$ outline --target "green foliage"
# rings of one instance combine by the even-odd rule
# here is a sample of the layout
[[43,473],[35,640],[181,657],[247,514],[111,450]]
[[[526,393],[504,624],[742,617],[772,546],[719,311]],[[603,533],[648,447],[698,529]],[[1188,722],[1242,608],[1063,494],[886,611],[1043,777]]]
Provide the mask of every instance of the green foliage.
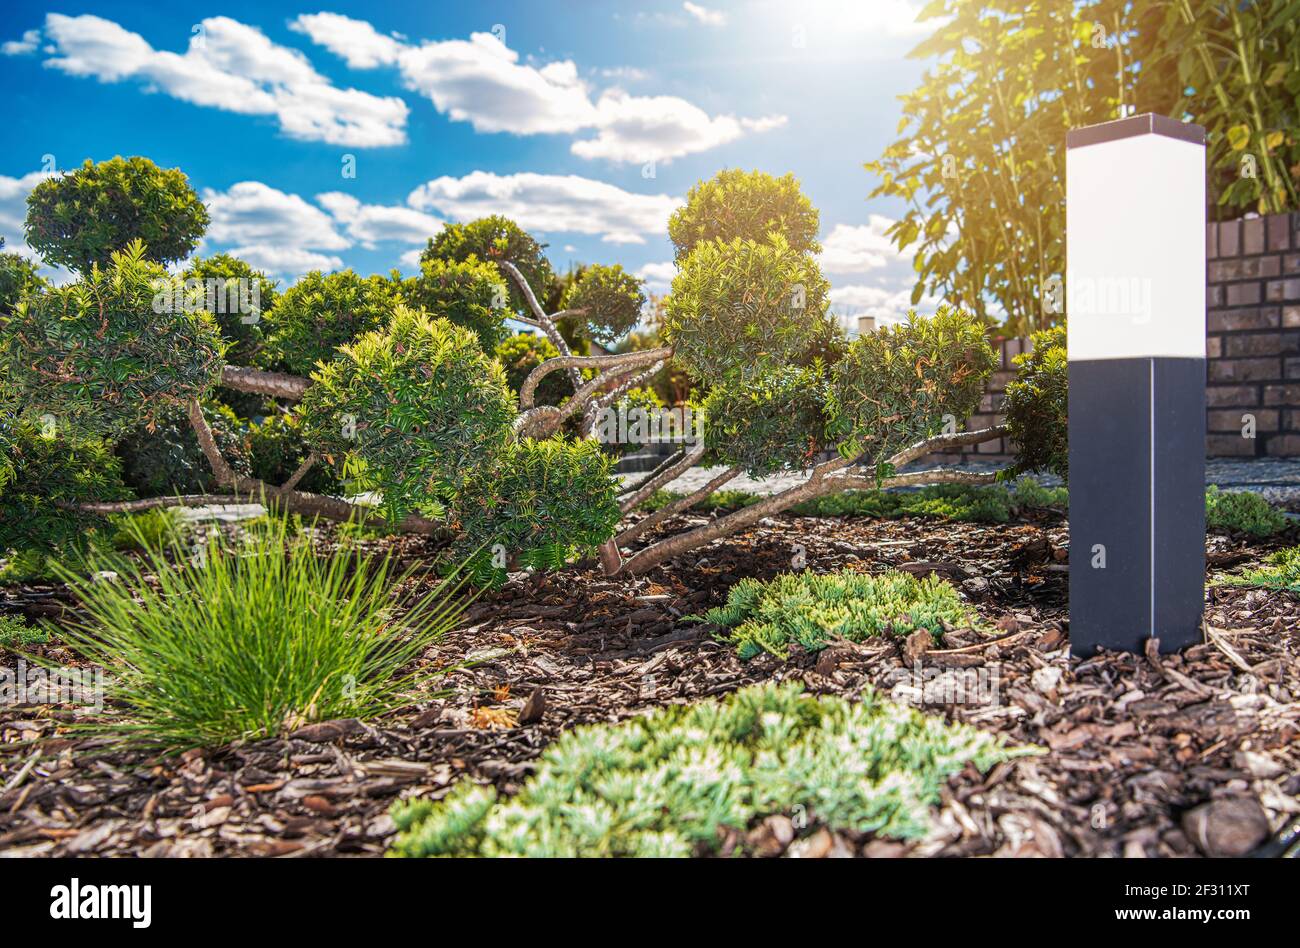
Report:
[[350,269],[326,275],[317,270],[307,274],[281,295],[267,315],[264,330],[268,335],[265,349],[267,363],[299,375],[309,375],[318,363],[327,363],[336,358],[338,348],[351,343],[364,333],[382,329],[402,302],[401,288],[382,276],[361,277]]
[[828,306],[829,287],[812,256],[796,251],[779,234],[763,242],[738,239],[731,243],[712,242],[698,245],[681,266],[665,308],[662,327],[665,341],[675,347],[675,356],[694,377],[712,385],[736,375],[758,374],[773,366],[798,361],[821,326]]
[[1267,538],[1283,532],[1293,526],[1293,522],[1260,495],[1249,491],[1237,491],[1225,492],[1212,485],[1206,492],[1206,524],[1208,529],[1236,533],[1246,533],[1259,538]]
[[[763,499],[762,495],[743,490],[722,489],[709,495],[688,509],[696,511],[727,513],[749,506]],[[644,512],[655,512],[687,495],[682,493],[660,488],[636,508]]]
[[138,241],[113,257],[108,269],[96,268],[81,280],[28,299],[8,317],[0,317],[0,379],[8,379],[16,409],[31,416],[52,414],[60,425],[79,423],[111,435],[158,421],[172,407],[203,396],[215,382],[223,362],[220,334],[208,313],[154,311],[155,282],[168,280],[164,268],[145,259],[143,246]]
[[492,353],[506,335],[504,320],[507,314],[508,286],[496,267],[471,255],[460,262],[428,257],[421,261],[421,275],[401,282],[401,291],[408,304],[422,308],[432,316],[443,318],[474,333],[485,352]]
[[[251,476],[270,484],[282,484],[292,476],[311,450],[304,437],[301,414],[277,412],[249,425],[246,437]],[[342,482],[332,466],[319,459],[298,485],[298,490],[335,496],[342,492]]]
[[51,639],[48,631],[44,629],[27,625],[24,620],[16,616],[0,615],[0,648],[26,647],[38,644],[47,644]]
[[11,312],[22,298],[39,292],[49,287],[47,281],[39,275],[37,266],[18,253],[0,253],[0,318]]
[[179,516],[177,508],[157,508],[135,513],[115,515],[109,518],[109,529],[108,544],[112,549],[122,552],[143,552],[161,547],[168,547],[184,534],[186,526]]
[[[474,258],[494,264],[503,260],[513,263],[520,271],[539,300],[544,299],[555,276],[544,254],[542,245],[510,219],[497,214],[465,223],[448,223],[436,237],[430,239],[421,256],[421,263],[431,260],[463,262]],[[510,290],[510,304],[515,313],[531,317],[532,313],[515,282],[502,270],[500,275]]]
[[621,338],[637,324],[646,301],[641,280],[626,273],[620,265],[598,265],[585,268],[579,277],[571,283],[562,300],[563,309],[582,311],[586,333],[599,342],[610,345]]
[[[494,356],[504,369],[510,389],[517,394],[531,371],[547,359],[558,357],[559,351],[544,335],[521,332],[501,342],[494,351]],[[543,379],[534,395],[535,405],[557,405],[573,394],[573,387],[566,372],[552,372]]]
[[70,428],[56,427],[47,438],[43,429],[24,421],[0,418],[0,551],[11,550],[50,553],[83,546],[91,530],[102,521],[100,517],[62,508],[61,504],[121,500],[128,494],[121,480],[119,463],[105,443]]
[[712,241],[727,243],[737,240],[765,242],[772,232],[781,235],[795,254],[821,252],[816,240],[819,227],[819,214],[801,190],[798,181],[790,174],[777,178],[762,172],[724,169],[709,180],[697,183],[688,194],[686,205],[674,212],[669,221],[669,235],[675,247],[677,263],[682,263],[697,246]]
[[1015,357],[1017,376],[1007,384],[1003,408],[1010,437],[1018,447],[1015,461],[1007,471],[1007,476],[1034,471],[1047,471],[1064,478],[1068,477],[1068,368],[1065,326],[1058,326],[1031,336],[1033,351]]
[[996,356],[977,320],[962,311],[941,305],[933,318],[920,318],[911,312],[906,322],[858,337],[849,346],[845,356],[832,367],[828,401],[829,433],[840,439],[840,451],[847,459],[864,455],[878,464],[914,442],[940,434],[948,414],[960,422],[978,409],[986,381],[996,365]]
[[144,157],[116,158],[96,164],[88,159],[78,170],[44,180],[34,188],[27,197],[26,240],[49,264],[64,265],[80,273],[88,273],[93,265],[108,266],[112,255],[138,240],[145,244],[144,258],[162,263],[183,259],[194,249],[209,223],[209,214],[180,169],[163,169]]
[[794,642],[809,651],[818,651],[838,637],[855,642],[883,634],[904,637],[923,628],[937,639],[947,625],[969,626],[978,621],[951,584],[932,575],[922,580],[903,572],[891,571],[875,575],[844,571],[828,574],[801,573],[783,574],[766,583],[745,578],[730,589],[726,604],[707,611],[703,620],[731,629],[718,637],[736,645],[740,658],[747,659],[765,651],[784,658]]
[[470,331],[399,305],[386,329],[367,333],[339,350],[337,359],[318,370],[301,403],[303,431],[309,443],[328,456],[358,460],[365,469],[359,487],[382,492],[382,512],[394,521],[411,512],[427,510],[490,471],[510,440],[517,407],[500,365],[483,353]]
[[532,774],[512,798],[464,779],[440,802],[420,799],[396,805],[391,813],[399,831],[391,856],[679,857],[717,853],[727,829],[741,835],[764,816],[806,811],[812,821],[835,829],[903,839],[924,837],[947,779],[969,764],[981,771],[1024,753],[990,734],[887,701],[868,688],[858,701],[805,695],[797,683],[744,688],[722,699],[666,707],[622,723],[590,725],[569,730],[543,751]]
[[1030,510],[1049,509],[1064,510],[1068,503],[1068,494],[1065,488],[1047,488],[1028,477],[1022,477],[1009,489],[1005,484],[981,485],[934,485],[907,491],[868,491],[850,490],[811,499],[790,508],[794,515],[823,517],[856,516],[887,518],[910,516],[935,518],[962,522],[1001,523]]
[[539,441],[527,439],[507,445],[493,469],[465,485],[451,513],[461,532],[458,549],[472,555],[468,564],[476,583],[487,585],[504,580],[506,566],[557,569],[612,537],[620,517],[611,459],[593,439],[568,440],[558,437]]
[[808,367],[784,366],[755,376],[739,377],[721,382],[712,388],[704,403],[706,446],[728,466],[739,466],[752,477],[763,477],[782,471],[800,471],[809,469],[825,442],[824,421],[822,412],[826,375],[820,362]]
[[243,260],[226,253],[219,253],[211,256],[192,258],[180,279],[200,281],[206,310],[216,321],[226,346],[226,359],[233,365],[252,366],[262,341],[263,315],[272,310],[278,298],[277,283]]
[[417,701],[418,676],[402,671],[453,623],[460,610],[443,587],[414,598],[397,593],[408,576],[395,576],[390,561],[347,551],[320,558],[306,540],[289,538],[282,520],[271,520],[241,532],[240,546],[227,550],[214,532],[196,563],[184,546],[149,546],[142,557],[104,557],[93,566],[118,572],[117,582],[97,582],[60,570],[83,607],[71,624],[60,630],[60,637],[86,659],[104,666],[112,683],[109,695],[124,707],[123,715],[100,724],[101,730],[122,742],[171,752],[275,736],[319,720],[379,715]]
[[1227,578],[1224,582],[1234,585],[1245,585],[1263,588],[1278,589],[1300,594],[1300,546],[1279,551],[1269,556],[1266,561],[1268,565],[1260,568],[1250,569],[1240,576]]
[[[211,468],[201,449],[184,407],[176,406],[161,415],[150,430],[144,427],[134,429],[115,445],[115,453],[121,462],[124,482],[140,497],[151,497],[209,493],[218,485]],[[203,406],[204,416],[212,430],[216,443],[222,454],[238,474],[246,476],[250,473],[248,454],[239,420],[230,408],[220,403],[208,403]]]

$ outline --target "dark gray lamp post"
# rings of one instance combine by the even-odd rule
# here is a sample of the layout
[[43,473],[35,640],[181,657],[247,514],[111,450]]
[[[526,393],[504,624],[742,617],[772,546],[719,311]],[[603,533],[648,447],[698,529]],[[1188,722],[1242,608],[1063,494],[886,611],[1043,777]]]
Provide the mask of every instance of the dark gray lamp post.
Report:
[[1086,657],[1101,647],[1141,652],[1146,638],[1157,637],[1164,652],[1200,641],[1204,594],[1205,350],[1205,156],[1203,128],[1149,113],[1070,131],[1067,140],[1067,249],[1066,306],[1069,363],[1070,627],[1072,653]]

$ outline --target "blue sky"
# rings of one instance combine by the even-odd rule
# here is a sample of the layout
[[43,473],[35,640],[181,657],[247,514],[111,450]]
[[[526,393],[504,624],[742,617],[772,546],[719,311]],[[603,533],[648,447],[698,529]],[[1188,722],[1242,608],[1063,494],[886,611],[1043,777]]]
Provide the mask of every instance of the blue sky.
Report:
[[923,65],[904,57],[928,30],[914,23],[918,0],[831,0],[708,2],[329,3],[225,2],[210,3],[7,3],[0,13],[0,80],[6,90],[8,145],[0,159],[0,233],[20,252],[24,195],[53,167],[61,171],[91,159],[138,154],[186,172],[214,217],[200,252],[234,251],[288,283],[308,269],[352,267],[360,272],[413,271],[412,258],[443,222],[505,212],[545,241],[553,263],[617,262],[647,278],[649,289],[662,292],[673,272],[665,221],[693,183],[727,166],[795,173],[821,214],[824,261],[839,312],[898,316],[905,312],[911,269],[881,234],[899,208],[891,201],[865,199],[876,182],[861,166],[892,139],[899,118],[897,96],[916,85]]

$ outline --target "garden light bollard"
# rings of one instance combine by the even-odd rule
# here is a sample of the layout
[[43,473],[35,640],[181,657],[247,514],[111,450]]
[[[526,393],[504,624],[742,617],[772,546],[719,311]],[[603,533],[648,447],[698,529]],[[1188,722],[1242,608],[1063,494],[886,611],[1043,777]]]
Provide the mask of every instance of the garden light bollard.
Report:
[[1065,291],[1069,359],[1070,633],[1072,654],[1088,657],[1100,647],[1141,652],[1148,637],[1159,638],[1161,651],[1172,651],[1202,640],[1204,580],[1206,233],[1204,128],[1148,114],[1072,130],[1067,135],[1067,269]]

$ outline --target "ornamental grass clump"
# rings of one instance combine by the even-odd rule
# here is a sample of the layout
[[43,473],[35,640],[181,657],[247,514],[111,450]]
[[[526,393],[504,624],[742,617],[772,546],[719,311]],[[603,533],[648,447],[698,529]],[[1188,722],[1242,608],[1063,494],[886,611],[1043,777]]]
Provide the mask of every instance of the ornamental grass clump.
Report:
[[113,580],[86,578],[63,567],[55,567],[81,603],[74,621],[58,630],[61,640],[91,661],[104,667],[111,684],[109,694],[121,712],[93,727],[130,745],[170,752],[275,736],[315,721],[379,715],[418,700],[421,683],[410,666],[418,656],[453,624],[461,609],[454,580],[416,597],[401,595],[408,574],[395,575],[391,560],[346,550],[319,557],[306,539],[289,536],[283,518],[269,518],[242,532],[229,549],[216,534],[195,551],[178,541],[166,546],[144,542],[141,557],[100,557],[94,567],[116,573]]
[[764,651],[786,658],[793,643],[816,652],[838,637],[855,642],[879,635],[907,636],[922,628],[937,638],[947,626],[968,626],[976,623],[976,616],[962,602],[954,586],[934,576],[921,579],[893,570],[874,575],[843,571],[826,574],[800,573],[780,575],[768,582],[745,578],[730,589],[726,604],[707,611],[702,620],[728,629],[718,637],[737,646],[739,657],[746,660]]
[[680,857],[717,853],[725,829],[742,832],[766,816],[805,811],[810,824],[907,840],[924,836],[946,779],[970,763],[981,771],[1029,751],[1009,747],[998,737],[893,703],[868,688],[859,701],[805,695],[797,683],[745,688],[723,699],[668,707],[622,723],[585,726],[567,732],[543,752],[533,774],[513,797],[463,779],[441,802],[419,799],[395,805],[392,816],[400,832],[389,854],[400,857],[457,856],[595,856]]

